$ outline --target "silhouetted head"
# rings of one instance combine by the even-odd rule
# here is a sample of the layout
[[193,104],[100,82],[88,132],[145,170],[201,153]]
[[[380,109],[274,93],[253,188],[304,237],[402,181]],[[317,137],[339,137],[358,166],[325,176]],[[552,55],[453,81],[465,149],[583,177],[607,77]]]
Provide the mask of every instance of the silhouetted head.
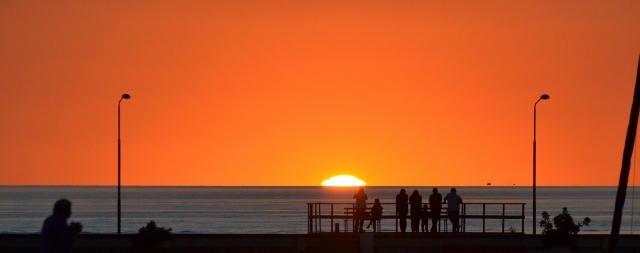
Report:
[[433,190],[433,193],[438,193],[438,189],[437,188],[433,188],[432,192]]
[[452,188],[451,191],[452,193],[456,193],[457,192],[455,188]]
[[364,192],[364,187],[362,186],[360,186],[358,192]]
[[374,201],[374,204],[380,205],[380,200],[376,198]]
[[401,189],[400,192],[400,194],[405,194],[406,193],[405,189]]
[[428,205],[427,204],[423,204],[423,209],[428,209]]
[[66,219],[70,217],[72,212],[71,211],[71,203],[69,200],[65,199],[61,199],[57,201],[56,201],[54,205],[53,212],[54,214],[65,218]]
[[418,190],[414,190],[412,194],[413,195],[418,195],[419,194]]

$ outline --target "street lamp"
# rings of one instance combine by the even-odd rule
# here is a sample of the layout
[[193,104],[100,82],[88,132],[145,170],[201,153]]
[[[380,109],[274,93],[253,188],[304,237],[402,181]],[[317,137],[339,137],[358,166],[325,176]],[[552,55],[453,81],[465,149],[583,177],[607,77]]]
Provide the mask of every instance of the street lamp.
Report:
[[546,100],[550,98],[548,94],[543,94],[536,102],[534,105],[534,130],[533,151],[533,217],[532,215],[533,223],[533,233],[535,236],[536,232],[536,107],[537,103],[541,100]]
[[120,102],[124,99],[130,99],[130,95],[128,94],[123,94],[118,104],[118,204],[117,211],[118,215],[117,226],[117,233],[121,235],[121,182],[120,178],[121,172],[120,174],[121,168],[121,149],[120,128]]

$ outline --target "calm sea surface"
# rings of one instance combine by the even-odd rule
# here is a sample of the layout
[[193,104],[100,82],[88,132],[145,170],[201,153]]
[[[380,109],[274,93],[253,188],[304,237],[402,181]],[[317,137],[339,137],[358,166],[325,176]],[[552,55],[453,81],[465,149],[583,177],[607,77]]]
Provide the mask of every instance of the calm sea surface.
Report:
[[[305,187],[122,187],[122,233],[135,233],[151,219],[159,225],[173,228],[174,233],[259,234],[296,234],[307,233],[307,203],[352,203],[356,188]],[[85,233],[117,233],[117,187],[82,187],[0,186],[0,233],[39,233],[42,222],[51,212],[53,204],[58,198],[67,198],[73,202],[73,214],[70,220],[82,222]],[[582,229],[581,233],[610,233],[616,192],[616,187],[539,187],[537,194],[537,213],[547,211],[554,217],[566,206],[576,221],[588,216],[592,221],[591,225]],[[525,233],[532,233],[532,187],[495,187],[457,187],[458,193],[466,203],[525,203]],[[626,201],[621,233],[637,235],[640,228],[640,189],[629,188]],[[392,203],[401,187],[366,187],[370,203],[377,197],[384,203]],[[409,193],[417,189],[426,201],[431,191],[431,187],[404,187]],[[482,231],[482,221],[467,221],[467,231]],[[487,221],[486,230],[494,232],[501,231],[501,221]],[[487,214],[501,214],[502,206],[489,206],[486,210]],[[521,221],[507,221],[505,227],[513,226],[518,232],[522,231]],[[507,214],[521,214],[521,207],[517,205],[506,209]],[[395,221],[387,220],[382,223],[383,229],[395,228]],[[385,215],[394,213],[394,205],[384,205]],[[482,206],[468,207],[468,212],[482,212]],[[444,196],[451,187],[438,187]],[[632,194],[635,195],[634,206],[632,216]],[[328,222],[325,229],[330,229]]]

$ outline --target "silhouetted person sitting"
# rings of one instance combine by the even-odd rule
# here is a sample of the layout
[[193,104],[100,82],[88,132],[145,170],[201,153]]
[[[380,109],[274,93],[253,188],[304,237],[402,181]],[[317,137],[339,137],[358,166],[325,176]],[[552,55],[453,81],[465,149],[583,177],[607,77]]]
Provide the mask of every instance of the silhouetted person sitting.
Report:
[[442,195],[438,193],[438,189],[437,188],[433,188],[433,192],[430,196],[429,199],[429,203],[431,207],[431,210],[430,215],[432,219],[432,223],[431,232],[437,232],[437,225],[439,221],[441,215],[442,201]]
[[460,225],[459,224],[459,207],[463,202],[460,196],[457,195],[456,190],[455,188],[452,188],[450,193],[448,193],[445,197],[443,202],[448,203],[448,215],[450,220],[452,224],[452,232],[457,233],[459,232]]
[[430,214],[429,210],[428,209],[428,205],[426,204],[424,204],[422,208],[421,226],[422,232],[428,232],[429,230],[428,225],[428,221]]
[[409,199],[411,218],[411,232],[415,233],[419,232],[420,228],[420,221],[422,217],[422,196],[420,195],[419,194],[418,190],[414,190]]
[[380,203],[379,199],[375,199],[373,204],[371,208],[370,217],[370,221],[367,227],[368,229],[373,223],[374,227],[374,232],[376,231],[383,212],[383,208]]
[[366,200],[368,199],[367,195],[364,191],[364,187],[362,185],[354,196],[353,198],[356,199],[355,208],[354,218],[354,222],[358,222],[356,223],[358,230],[358,232],[363,232],[363,227],[364,221],[367,215],[366,210]]
[[408,213],[408,201],[409,197],[406,193],[405,189],[401,189],[400,193],[396,196],[396,202],[395,200],[396,207],[396,211],[398,215],[399,219],[401,232],[405,232],[406,230],[406,221]]
[[71,215],[71,202],[66,199],[61,199],[54,203],[53,214],[45,219],[41,232],[41,251],[44,253],[66,253],[73,252],[73,246],[76,240],[77,236],[82,230],[80,223],[71,223],[71,225],[67,225],[67,220]]

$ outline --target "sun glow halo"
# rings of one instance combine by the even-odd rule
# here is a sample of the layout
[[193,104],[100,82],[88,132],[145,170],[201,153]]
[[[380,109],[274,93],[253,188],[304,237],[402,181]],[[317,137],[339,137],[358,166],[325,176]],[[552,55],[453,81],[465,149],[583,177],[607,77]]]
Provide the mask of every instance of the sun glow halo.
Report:
[[322,182],[323,187],[324,186],[329,186],[346,187],[359,186],[363,186],[367,184],[363,181],[355,177],[347,175],[338,175],[340,176],[335,176],[328,179]]

